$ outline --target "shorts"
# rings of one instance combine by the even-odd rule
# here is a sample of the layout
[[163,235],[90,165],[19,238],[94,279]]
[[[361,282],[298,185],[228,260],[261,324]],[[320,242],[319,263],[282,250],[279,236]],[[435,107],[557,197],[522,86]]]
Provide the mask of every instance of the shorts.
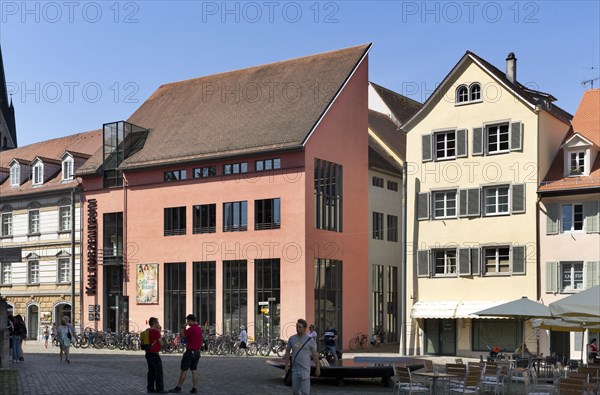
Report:
[[191,370],[193,371],[197,369],[198,362],[200,358],[200,351],[196,350],[186,350],[182,357],[180,369],[183,371]]

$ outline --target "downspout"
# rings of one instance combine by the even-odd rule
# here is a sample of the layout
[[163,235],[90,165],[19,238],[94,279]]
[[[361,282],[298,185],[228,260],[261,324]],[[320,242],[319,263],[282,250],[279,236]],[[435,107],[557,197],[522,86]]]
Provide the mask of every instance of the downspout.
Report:
[[401,301],[400,305],[401,311],[401,335],[402,355],[407,355],[407,333],[406,320],[407,316],[406,312],[407,300],[407,162],[404,162],[403,166],[402,175],[402,226],[401,231],[402,243],[401,280],[402,291],[401,292]]
[[[77,186],[71,190],[71,266],[70,270],[71,278],[71,321],[72,325],[75,325],[75,305],[76,307],[75,298],[75,255],[76,231],[75,227],[76,223],[76,218],[75,199]],[[80,308],[80,314],[81,316],[79,320],[80,324],[81,324],[82,313]]]

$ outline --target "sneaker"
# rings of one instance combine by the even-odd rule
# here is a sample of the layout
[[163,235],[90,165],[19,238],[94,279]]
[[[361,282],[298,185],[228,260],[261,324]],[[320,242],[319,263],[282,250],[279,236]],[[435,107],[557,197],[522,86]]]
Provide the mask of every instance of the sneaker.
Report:
[[192,388],[190,391],[191,394],[197,394],[197,390],[196,388]]
[[24,362],[24,357],[20,357],[19,360],[20,362]]
[[180,387],[176,387],[168,391],[170,393],[181,393],[181,389]]

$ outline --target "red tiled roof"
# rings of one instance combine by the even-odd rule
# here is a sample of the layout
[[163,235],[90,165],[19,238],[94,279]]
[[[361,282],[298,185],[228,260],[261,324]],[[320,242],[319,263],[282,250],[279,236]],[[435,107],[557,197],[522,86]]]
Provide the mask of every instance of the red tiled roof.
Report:
[[593,142],[596,146],[600,147],[600,89],[593,89],[585,92],[574,117],[572,121],[573,130]]

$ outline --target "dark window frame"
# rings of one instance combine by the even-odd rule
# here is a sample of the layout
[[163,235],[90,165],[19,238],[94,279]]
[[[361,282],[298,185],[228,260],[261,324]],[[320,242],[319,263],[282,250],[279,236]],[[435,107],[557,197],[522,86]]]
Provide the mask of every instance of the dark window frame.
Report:
[[164,208],[164,236],[178,236],[186,234],[186,211],[187,211],[185,206],[180,206],[178,207],[174,207]]
[[379,212],[374,211],[372,217],[373,220],[372,237],[375,240],[384,240],[384,214]]
[[265,199],[255,200],[255,214],[254,229],[259,230],[280,229],[281,225],[281,205],[280,198],[274,198],[270,199]]
[[388,214],[387,217],[387,241],[394,242],[398,242],[398,216]]
[[193,171],[193,179],[212,177],[217,175],[217,170],[216,166],[206,166],[204,167],[194,168]]
[[164,182],[182,181],[187,179],[187,170],[185,169],[180,169],[176,170],[164,171]]
[[222,329],[223,333],[239,332],[240,325],[247,326],[248,296],[248,285],[247,260],[223,260],[223,297],[222,301],[223,315],[223,322]]
[[314,176],[315,222],[315,228],[318,229],[339,232],[343,232],[343,166],[335,163],[320,159],[315,158]]
[[216,261],[201,261],[199,262],[193,262],[193,310],[198,318],[201,325],[206,325],[211,326],[216,324]]
[[248,227],[247,224],[248,211],[247,206],[247,201],[237,201],[235,202],[227,202],[223,203],[223,232],[227,232],[246,231]]
[[186,307],[186,262],[178,262],[174,263],[164,263],[164,328],[176,333],[179,331],[181,325],[185,322],[185,318],[187,314]]
[[211,204],[194,205],[192,209],[193,220],[193,224],[192,233],[197,234],[216,233],[216,204],[214,203]]

